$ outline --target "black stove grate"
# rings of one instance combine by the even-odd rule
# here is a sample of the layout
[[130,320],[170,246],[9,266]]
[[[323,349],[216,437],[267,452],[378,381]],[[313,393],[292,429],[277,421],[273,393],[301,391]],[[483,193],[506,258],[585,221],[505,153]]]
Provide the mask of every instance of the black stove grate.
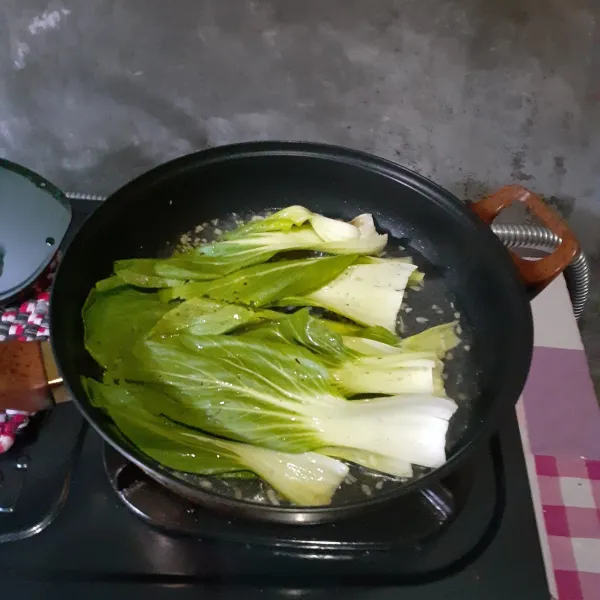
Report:
[[[411,494],[388,503],[371,512],[337,522],[310,526],[279,525],[232,518],[200,506],[165,489],[109,446],[104,445],[104,464],[111,486],[123,504],[137,516],[150,525],[169,534],[263,547],[289,557],[309,559],[313,562],[344,563],[351,558],[355,575],[368,573],[371,562],[392,556],[395,563],[394,576],[417,577],[421,574],[430,579],[435,571],[445,574],[462,568],[480,554],[493,538],[505,507],[504,472],[499,440],[495,437],[479,460],[425,493]],[[469,535],[455,536],[452,530],[464,527],[467,520]],[[489,502],[481,503],[482,495]]]

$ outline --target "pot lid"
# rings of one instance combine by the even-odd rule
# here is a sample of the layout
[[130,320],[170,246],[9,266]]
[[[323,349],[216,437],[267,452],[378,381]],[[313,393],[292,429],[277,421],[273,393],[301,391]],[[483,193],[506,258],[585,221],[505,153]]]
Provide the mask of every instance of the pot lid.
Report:
[[0,303],[4,303],[34,282],[48,265],[56,253],[67,231],[71,218],[71,207],[65,195],[57,188],[42,177],[21,166],[0,158]]

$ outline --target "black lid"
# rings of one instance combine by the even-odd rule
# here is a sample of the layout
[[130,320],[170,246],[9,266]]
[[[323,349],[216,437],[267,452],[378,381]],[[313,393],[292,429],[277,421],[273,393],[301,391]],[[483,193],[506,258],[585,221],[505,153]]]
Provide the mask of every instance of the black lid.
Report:
[[65,195],[56,187],[40,176],[19,165],[0,158],[0,303],[4,304],[11,298],[32,284],[44,271],[56,253],[67,231],[71,218],[71,207]]

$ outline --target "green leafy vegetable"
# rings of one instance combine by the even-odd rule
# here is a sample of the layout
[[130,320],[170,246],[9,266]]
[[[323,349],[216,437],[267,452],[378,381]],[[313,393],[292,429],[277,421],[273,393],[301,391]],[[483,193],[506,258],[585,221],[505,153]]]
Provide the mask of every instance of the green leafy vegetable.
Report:
[[400,347],[404,349],[419,352],[435,352],[439,358],[443,358],[449,351],[453,349],[460,343],[460,339],[456,333],[457,320],[448,323],[432,327],[418,334],[406,338],[400,342]]
[[420,333],[391,343],[363,336],[351,335],[343,335],[342,339],[345,346],[360,354],[379,356],[389,354],[396,354],[401,349],[408,352],[434,352],[441,360],[451,350],[459,344],[460,340],[455,331],[457,322],[455,321],[432,327]]
[[[444,396],[441,358],[459,342],[452,322],[401,340],[396,334],[396,322],[406,286],[418,286],[423,278],[409,258],[374,257],[384,248],[388,237],[377,233],[371,215],[361,215],[349,223],[318,215],[301,206],[291,206],[267,217],[246,223],[222,239],[164,259],[130,259],[115,261],[114,275],[97,283],[83,309],[86,348],[105,370],[104,385],[88,379],[84,383],[93,404],[108,412],[120,431],[149,456],[174,469],[194,473],[239,477],[258,475],[293,502],[306,505],[327,505],[348,468],[330,456],[398,477],[411,477],[413,464],[436,468],[445,461],[445,436],[457,404]],[[292,312],[271,310],[267,307],[319,307],[345,319],[317,318],[306,308]],[[336,256],[283,260],[277,254],[296,250],[324,252]],[[360,394],[379,395],[367,400],[345,399]]]
[[292,314],[279,314],[279,320],[267,323],[243,333],[243,337],[266,341],[299,344],[319,355],[322,362],[328,365],[336,365],[349,357],[353,357],[357,354],[345,347],[342,341],[342,337],[335,331],[331,329],[321,320],[310,315],[309,309],[304,308]]
[[379,356],[389,354],[396,354],[398,351],[398,346],[386,343],[368,338],[355,336],[342,336],[342,339],[345,346],[357,353],[365,355],[370,355]]
[[416,270],[410,275],[407,285],[409,287],[419,289],[421,283],[425,277],[424,273]]
[[292,205],[276,212],[263,218],[256,216],[232,231],[226,233],[223,237],[227,240],[243,238],[259,233],[278,231],[285,232],[292,230],[295,227],[299,227],[307,221],[311,213],[307,208],[297,205]]
[[268,310],[256,311],[240,306],[204,298],[193,298],[178,305],[166,313],[151,330],[150,335],[171,335],[184,332],[196,335],[214,335],[228,332],[242,326],[280,318],[281,314],[277,312]]
[[156,293],[143,292],[127,287],[116,287],[105,291],[92,290],[86,301],[82,314],[85,333],[85,346],[92,357],[103,367],[111,371],[116,371],[124,357],[128,355],[135,343],[147,335],[157,322],[170,308],[161,302]]
[[119,287],[123,287],[128,285],[124,280],[117,276],[113,275],[111,277],[98,281],[95,286],[95,290],[99,292],[103,292],[111,290]]
[[[165,466],[181,471],[207,475],[250,470],[261,477],[292,502],[303,505],[328,505],[334,493],[348,472],[348,467],[339,461],[317,453],[290,454],[216,438],[181,426],[163,417],[154,415],[143,407],[149,396],[158,395],[155,391],[136,385],[104,385],[88,378],[85,383],[92,404],[106,411],[123,434],[128,438],[143,452]],[[151,404],[160,404],[163,400],[158,396]]]
[[246,268],[211,282],[198,282],[160,291],[160,299],[166,302],[177,298],[188,299],[205,296],[217,300],[258,307],[272,304],[285,295],[304,294],[321,287],[339,275],[357,258],[353,255],[280,261]]
[[325,446],[351,447],[430,467],[438,466],[445,461],[445,436],[449,420],[457,407],[451,400],[426,395],[381,397],[368,400],[347,401],[333,388],[327,368],[305,349],[288,344],[244,339],[233,336],[212,336],[202,337],[182,335],[158,341],[148,340],[138,345],[136,359],[124,373],[128,379],[162,385],[174,401],[161,408],[162,413],[173,420],[224,437],[286,452],[314,451]]
[[184,280],[173,278],[168,278],[161,276],[155,271],[154,267],[158,260],[152,259],[127,259],[116,261],[114,265],[115,276],[133,286],[145,288],[167,288],[183,284]]
[[388,237],[377,233],[371,215],[361,215],[349,223],[327,218],[311,212],[301,206],[291,206],[263,220],[252,221],[225,236],[225,240],[202,245],[189,252],[167,259],[141,259],[117,261],[114,272],[130,284],[145,287],[167,288],[181,285],[186,281],[204,281],[218,278],[248,267],[266,262],[278,253],[293,250],[309,250],[326,252],[332,254],[359,254],[378,253],[385,245]]
[[400,338],[395,334],[380,326],[366,327],[345,321],[336,321],[321,317],[320,321],[330,329],[330,330],[343,336],[343,338],[352,337],[377,341],[387,345],[395,345],[400,342]]
[[200,247],[197,251],[208,255],[232,258],[252,255],[252,253],[269,251],[273,254],[290,250],[310,250],[326,252],[332,254],[376,254],[384,248],[387,242],[387,234],[378,234],[371,215],[365,214],[358,216],[349,223],[329,218],[312,212],[301,206],[291,206],[263,219],[252,221],[227,234],[225,240]]
[[396,323],[406,286],[411,275],[416,269],[415,265],[392,259],[380,259],[366,264],[354,264],[350,266],[336,278],[315,291],[310,292],[301,296],[297,295],[285,297],[279,301],[279,305],[298,305],[319,306],[367,326],[380,326],[394,334],[396,330]]
[[166,288],[182,285],[187,281],[208,281],[216,279],[240,269],[267,261],[274,256],[275,252],[262,250],[255,251],[250,255],[222,256],[210,254],[208,247],[200,247],[205,249],[206,253],[202,254],[199,249],[191,252],[180,254],[164,259],[152,259],[148,258],[119,260],[114,263],[115,274],[128,283],[137,287]]
[[256,328],[243,335],[251,338],[302,345],[320,356],[321,360],[329,367],[330,374],[339,389],[345,394],[351,395],[362,394],[384,394],[419,393],[439,395],[445,395],[441,374],[442,365],[434,351],[426,352],[413,352],[361,338],[355,338],[362,342],[390,348],[391,353],[384,353],[374,356],[367,356],[357,353],[346,345],[341,336],[327,327],[322,320],[311,316],[307,308],[290,315],[282,315],[279,321]]

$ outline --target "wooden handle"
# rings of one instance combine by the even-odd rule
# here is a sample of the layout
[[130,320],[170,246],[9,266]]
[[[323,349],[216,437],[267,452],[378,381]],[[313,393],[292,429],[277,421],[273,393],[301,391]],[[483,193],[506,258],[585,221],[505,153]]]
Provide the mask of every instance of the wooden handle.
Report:
[[562,239],[561,243],[555,251],[539,260],[526,260],[511,252],[513,260],[526,286],[535,294],[542,290],[568,266],[579,251],[579,245],[573,233],[565,222],[537,195],[520,185],[508,185],[490,196],[471,205],[472,210],[487,224],[491,224],[495,217],[505,208],[516,201],[522,202],[532,214],[538,217],[545,226]]
[[24,342],[12,341],[0,344],[0,410],[11,409],[33,412],[49,408],[54,404],[49,390],[48,381],[42,353],[42,347],[40,342]]

